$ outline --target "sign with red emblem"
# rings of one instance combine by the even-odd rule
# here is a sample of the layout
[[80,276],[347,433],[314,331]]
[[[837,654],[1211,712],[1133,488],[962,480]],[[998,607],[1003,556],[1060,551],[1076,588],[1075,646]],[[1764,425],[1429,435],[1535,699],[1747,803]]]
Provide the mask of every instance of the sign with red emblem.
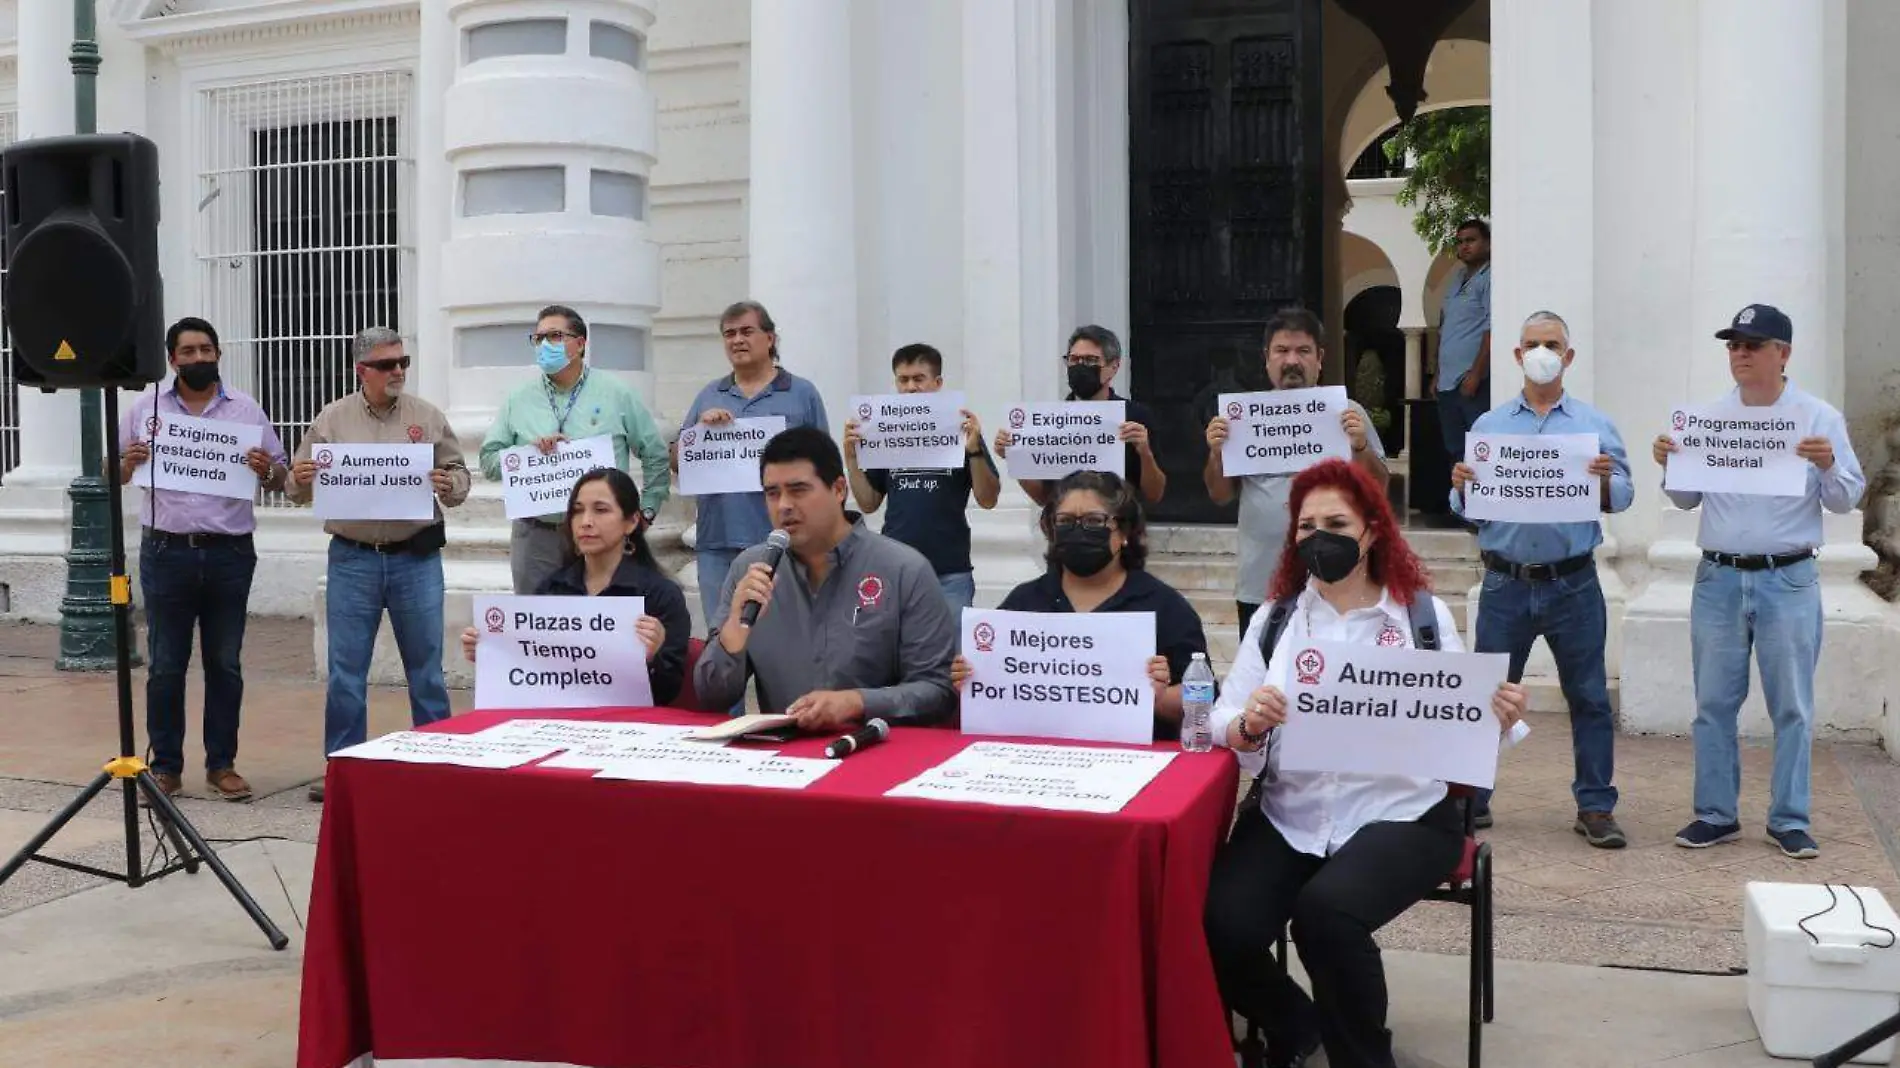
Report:
[[1154,689],[1145,665],[1156,649],[1155,615],[1151,612],[1041,613],[965,609],[962,614],[962,649],[972,671],[961,700],[963,732],[974,734],[1025,736],[1146,744],[1153,742]]
[[961,468],[964,462],[961,427],[964,399],[961,393],[938,392],[854,397],[850,400],[857,415],[857,460],[862,470],[941,470]]
[[1222,470],[1229,476],[1296,473],[1325,458],[1349,458],[1352,447],[1340,419],[1349,406],[1344,387],[1319,387],[1219,395],[1218,401],[1229,414],[1228,436],[1222,448]]
[[174,493],[189,493],[243,500],[253,499],[259,484],[258,473],[248,465],[248,452],[261,445],[263,426],[246,424],[176,414],[161,420],[155,413],[145,424],[149,432],[149,459],[135,471],[132,484],[146,489]]
[[643,597],[483,596],[473,598],[474,617],[484,622],[476,647],[475,708],[601,708],[650,706],[653,702],[644,646],[636,634],[636,624],[646,610]]
[[1126,447],[1120,439],[1120,427],[1126,420],[1126,402],[1116,401],[1081,401],[1026,404],[1011,410],[1012,439],[1006,458],[1009,476],[1020,479],[1059,479],[1078,470],[1102,471],[1126,476]]
[[598,468],[617,466],[612,438],[603,435],[579,440],[558,442],[552,451],[544,454],[534,443],[505,449],[500,455],[505,513],[510,520],[563,514],[566,510],[574,484],[585,474]]
[[433,446],[425,444],[367,444],[330,442],[315,450],[314,456],[318,469],[313,489],[313,512],[319,519],[428,521],[436,517],[434,489],[429,477],[434,455]]
[[[1288,712],[1277,748],[1280,771],[1402,776],[1489,788],[1495,781],[1501,727],[1491,708],[1497,689],[1506,679],[1509,655],[1442,652],[1407,648],[1403,631],[1390,623],[1374,644],[1314,641],[1295,656],[1287,692]],[[1386,633],[1396,636],[1397,644],[1389,644]]]

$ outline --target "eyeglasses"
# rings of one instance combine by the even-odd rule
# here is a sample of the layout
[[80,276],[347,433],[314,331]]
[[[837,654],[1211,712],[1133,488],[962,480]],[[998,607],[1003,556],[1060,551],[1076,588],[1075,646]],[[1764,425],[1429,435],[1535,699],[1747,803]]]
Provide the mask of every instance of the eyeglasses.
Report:
[[1113,526],[1115,520],[1109,513],[1093,512],[1080,515],[1062,514],[1056,515],[1052,521],[1052,528],[1058,531],[1065,531],[1079,527],[1089,530],[1105,530]]
[[563,344],[570,339],[579,339],[583,335],[557,330],[533,333],[529,337],[532,343],[539,345],[544,342],[552,342],[556,344]]
[[1727,350],[1732,353],[1737,351],[1758,352],[1771,342],[1761,339],[1731,339],[1726,342]]
[[1098,367],[1103,366],[1106,361],[1100,355],[1080,355],[1071,353],[1065,355],[1064,360],[1070,366],[1083,366]]
[[391,373],[399,369],[406,370],[411,366],[411,357],[406,355],[401,357],[361,362],[360,366],[386,374]]

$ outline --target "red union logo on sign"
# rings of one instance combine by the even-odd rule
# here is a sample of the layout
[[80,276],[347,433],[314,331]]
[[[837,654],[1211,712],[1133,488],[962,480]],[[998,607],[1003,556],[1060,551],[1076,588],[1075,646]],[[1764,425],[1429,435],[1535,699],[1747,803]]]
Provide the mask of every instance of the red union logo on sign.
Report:
[[1009,421],[1012,428],[1020,429],[1026,423],[1026,414],[1022,408],[1012,408],[1009,414]]
[[327,469],[332,466],[333,455],[330,449],[325,448],[317,450],[314,456],[314,460],[318,469]]
[[1300,652],[1293,661],[1297,680],[1304,685],[1315,685],[1319,683],[1325,666],[1324,658],[1318,650],[1309,648]]
[[693,446],[697,438],[697,434],[696,430],[689,428],[681,432],[680,439],[680,444],[685,447],[689,448]]
[[1678,411],[1673,413],[1672,420],[1673,430],[1680,431],[1686,428],[1687,417],[1685,412]]
[[149,434],[155,437],[158,433],[162,426],[161,418],[155,413],[149,417],[146,423],[146,427]]
[[868,402],[859,404],[857,412],[860,419],[870,419],[873,414],[873,408]]
[[498,607],[490,607],[484,615],[484,621],[490,634],[498,634],[503,633],[505,621],[505,615],[502,609]]
[[1237,401],[1232,401],[1227,406],[1227,414],[1230,419],[1238,419],[1242,417],[1244,409],[1241,403]]
[[984,622],[977,625],[973,633],[975,644],[978,651],[988,653],[994,650],[995,630],[991,624]]
[[1473,446],[1473,455],[1475,459],[1481,462],[1488,461],[1490,454],[1490,447],[1488,442],[1480,441]]
[[504,466],[507,471],[512,473],[518,471],[521,465],[521,457],[517,454],[509,454],[504,459]]

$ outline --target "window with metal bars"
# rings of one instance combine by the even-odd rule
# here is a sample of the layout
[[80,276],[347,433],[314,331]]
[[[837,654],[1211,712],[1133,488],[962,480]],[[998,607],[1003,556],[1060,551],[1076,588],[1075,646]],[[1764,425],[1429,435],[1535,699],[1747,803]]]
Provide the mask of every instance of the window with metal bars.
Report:
[[367,326],[385,325],[409,335],[414,263],[412,229],[413,157],[409,148],[411,75],[405,70],[309,77],[208,90],[200,98],[200,160],[196,245],[205,314],[223,333],[225,378],[254,395],[271,418],[287,449],[294,451],[318,410],[356,387],[349,351],[349,337]]

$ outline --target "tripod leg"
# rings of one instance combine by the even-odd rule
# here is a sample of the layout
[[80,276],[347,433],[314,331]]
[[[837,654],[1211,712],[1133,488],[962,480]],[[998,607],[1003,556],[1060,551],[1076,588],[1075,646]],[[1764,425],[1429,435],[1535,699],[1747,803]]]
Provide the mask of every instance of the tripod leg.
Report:
[[49,841],[113,780],[113,775],[102,773],[89,784],[0,869],[0,884],[4,884],[42,847]]
[[139,778],[151,804],[161,812],[168,826],[184,836],[192,847],[265,936],[274,950],[283,950],[288,944],[288,938],[262,910],[248,892],[210,848],[196,829],[159,788],[155,780],[147,773]]
[[[193,875],[197,874],[200,862],[197,854],[190,849],[177,828],[160,809],[158,816],[158,823],[169,840],[175,853],[179,856],[184,864],[186,873]],[[142,773],[139,778],[141,784],[151,779],[150,785],[146,789],[157,789],[157,784],[149,771]]]

